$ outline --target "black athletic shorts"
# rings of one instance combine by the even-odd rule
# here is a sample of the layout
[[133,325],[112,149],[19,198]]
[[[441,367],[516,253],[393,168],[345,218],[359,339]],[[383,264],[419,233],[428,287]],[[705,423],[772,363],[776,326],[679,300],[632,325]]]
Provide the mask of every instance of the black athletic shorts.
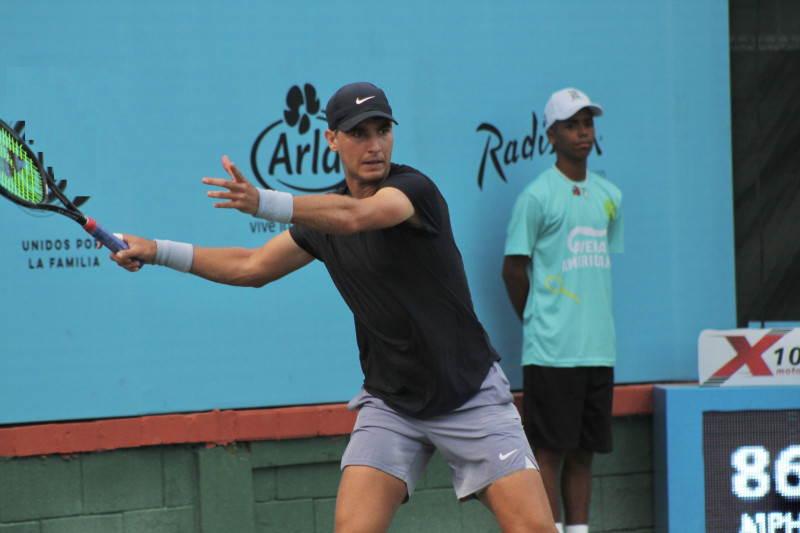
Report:
[[612,452],[612,433],[611,429],[614,377],[614,367],[549,367],[526,364],[523,368],[523,422],[526,434],[534,450],[539,447],[555,451],[579,449],[600,453]]

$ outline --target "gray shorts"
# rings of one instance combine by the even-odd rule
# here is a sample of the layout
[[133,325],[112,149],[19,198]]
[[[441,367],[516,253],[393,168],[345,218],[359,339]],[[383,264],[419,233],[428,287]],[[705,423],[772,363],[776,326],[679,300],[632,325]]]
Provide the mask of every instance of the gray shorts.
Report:
[[359,410],[357,420],[348,445],[341,462],[342,468],[352,465],[372,466],[406,482],[408,494],[412,493],[423,471],[436,449],[448,464],[457,497],[463,501],[474,497],[492,483],[513,472],[528,468],[538,468],[523,430],[519,414],[514,404],[507,379],[499,365],[495,363],[491,368],[479,392],[462,406],[446,414],[423,420],[416,419],[400,414],[363,389],[348,405],[349,410]]

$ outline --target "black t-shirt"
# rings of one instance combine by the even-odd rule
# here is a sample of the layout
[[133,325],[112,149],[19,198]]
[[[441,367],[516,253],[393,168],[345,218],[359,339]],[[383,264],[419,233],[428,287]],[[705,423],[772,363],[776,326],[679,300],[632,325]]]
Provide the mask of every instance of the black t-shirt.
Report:
[[[427,418],[447,412],[461,405],[477,392],[491,365],[499,359],[474,311],[461,256],[453,237],[447,204],[438,189],[430,179],[411,167],[392,164],[389,175],[382,187],[396,187],[410,199],[424,228],[414,227],[407,223],[388,228],[347,235],[327,234],[296,225],[290,228],[290,234],[298,245],[325,265],[338,290],[353,313],[365,389],[402,413],[419,418]],[[346,186],[336,193],[350,194]]]

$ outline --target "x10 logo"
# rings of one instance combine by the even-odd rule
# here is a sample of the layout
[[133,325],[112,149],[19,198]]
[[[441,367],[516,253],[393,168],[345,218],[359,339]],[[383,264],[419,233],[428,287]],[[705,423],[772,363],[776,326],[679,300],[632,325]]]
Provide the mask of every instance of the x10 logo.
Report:
[[706,386],[772,386],[776,385],[793,386],[800,385],[800,329],[796,328],[775,329],[703,330],[698,341],[698,364],[700,384]]

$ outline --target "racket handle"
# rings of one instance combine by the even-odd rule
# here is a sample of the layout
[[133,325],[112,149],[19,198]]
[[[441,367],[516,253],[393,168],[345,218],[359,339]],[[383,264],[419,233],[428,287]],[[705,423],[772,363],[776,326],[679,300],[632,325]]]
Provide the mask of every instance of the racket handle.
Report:
[[83,227],[86,231],[112,251],[116,252],[130,248],[126,243],[108,231],[97,223],[94,219],[87,217],[87,222]]

